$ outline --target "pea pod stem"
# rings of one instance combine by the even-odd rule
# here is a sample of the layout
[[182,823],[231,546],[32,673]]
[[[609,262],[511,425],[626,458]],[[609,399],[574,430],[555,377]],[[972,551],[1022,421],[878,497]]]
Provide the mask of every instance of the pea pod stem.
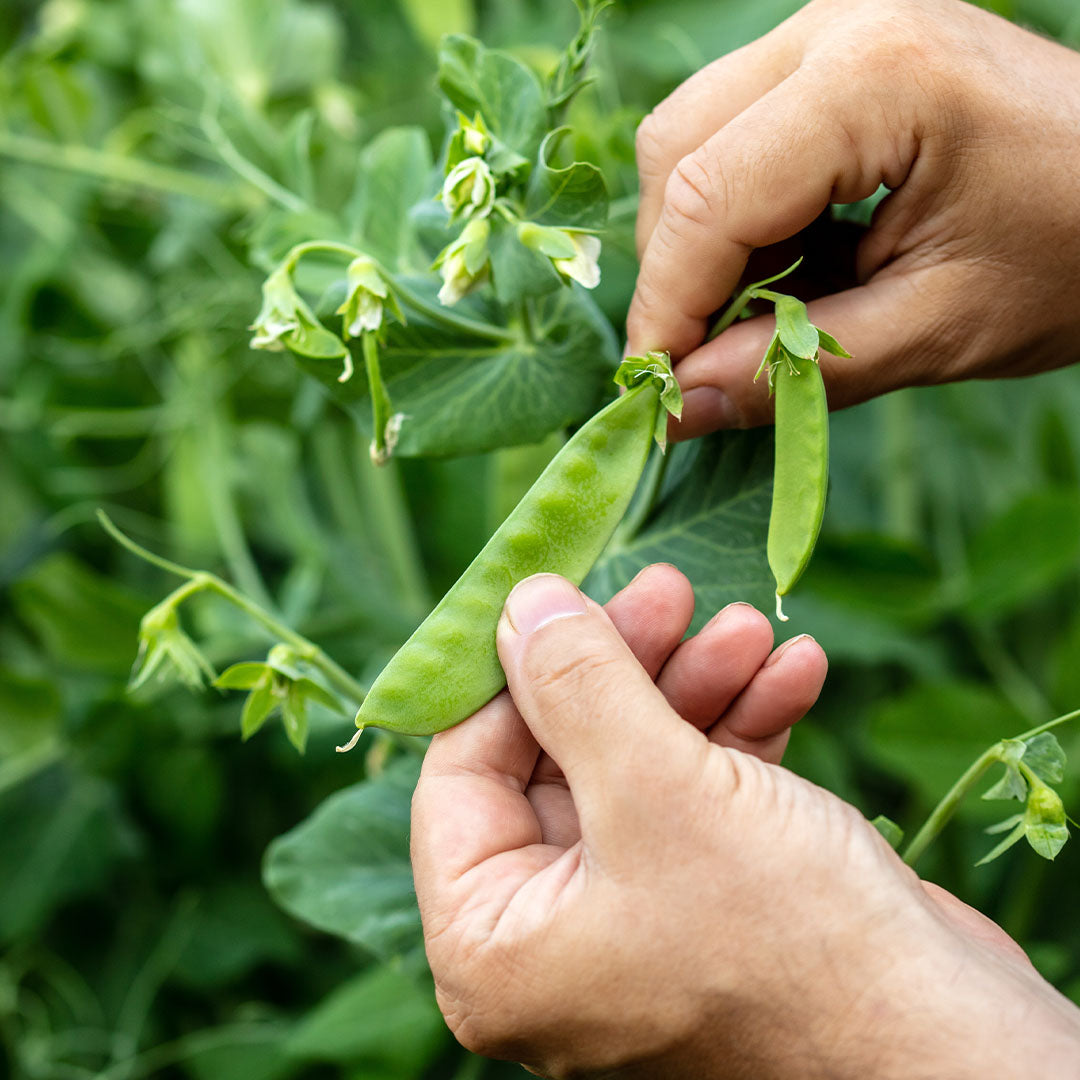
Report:
[[706,341],[712,341],[732,325],[741,314],[752,299],[762,298],[771,299],[778,295],[763,288],[791,274],[803,261],[801,256],[794,264],[777,274],[749,285],[741,291],[725,310],[707,335]]
[[131,553],[167,572],[187,579],[187,584],[181,586],[163,602],[171,602],[174,606],[199,592],[212,592],[227,600],[267,630],[271,635],[292,647],[298,656],[320,671],[334,688],[355,703],[362,703],[366,690],[321,649],[216,575],[184,566],[154,554],[126,536],[111,520],[105,512],[99,509],[96,514],[100,524],[113,539]]
[[1080,708],[1064,714],[1008,740],[1002,740],[994,744],[981,754],[953,785],[937,805],[904,850],[902,857],[905,864],[913,866],[940,833],[967,796],[993,765],[1003,761],[1004,742],[1025,742],[1047,731],[1080,718]]

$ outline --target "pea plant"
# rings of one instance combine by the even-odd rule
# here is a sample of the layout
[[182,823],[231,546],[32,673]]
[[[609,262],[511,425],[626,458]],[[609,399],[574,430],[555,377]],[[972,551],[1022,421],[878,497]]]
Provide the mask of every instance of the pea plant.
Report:
[[[378,729],[367,751],[368,781],[329,800],[310,820],[272,845],[266,864],[266,883],[286,909],[380,953],[416,943],[402,835],[393,842],[392,867],[379,863],[387,853],[360,852],[356,866],[324,858],[337,819],[360,813],[376,818],[410,786],[423,744],[406,736],[425,736],[465,719],[504,685],[494,645],[495,622],[512,584],[541,569],[563,573],[603,600],[654,559],[673,561],[689,574],[705,614],[727,600],[775,596],[776,619],[787,622],[781,603],[808,567],[824,518],[829,466],[829,418],[819,354],[850,355],[827,331],[812,325],[803,301],[769,288],[796,267],[746,286],[715,321],[714,335],[752,311],[772,310],[776,328],[760,368],[775,395],[776,433],[727,433],[667,448],[668,415],[678,417],[682,400],[666,353],[622,360],[610,321],[596,300],[611,200],[602,168],[574,154],[585,143],[567,120],[585,85],[605,0],[576,0],[580,28],[559,59],[540,75],[520,59],[460,33],[445,37],[438,52],[438,78],[443,134],[437,154],[421,128],[390,127],[368,142],[357,161],[355,187],[344,211],[271,214],[252,236],[251,259],[266,274],[249,344],[270,363],[294,362],[365,433],[372,469],[391,473],[401,460],[488,454],[512,465],[501,502],[508,512],[471,565],[372,681],[350,674],[320,646],[288,625],[270,598],[255,596],[211,573],[163,559],[130,539],[102,513],[102,525],[126,549],[183,581],[142,618],[132,690],[168,680],[246,693],[239,724],[246,740],[279,713],[288,739],[302,752],[308,741],[310,711],[355,719],[358,729]],[[963,799],[996,763],[1005,771],[984,798],[1019,801],[1024,808],[989,830],[1007,834],[981,861],[991,861],[1021,839],[1052,860],[1069,837],[1062,798],[1065,754],[1051,730],[1080,715],[1072,712],[994,744],[978,758],[937,806],[902,854],[909,863],[920,857]],[[220,673],[182,622],[181,609],[200,594],[226,603],[271,639],[265,657],[239,659]],[[330,885],[344,875],[382,883],[361,919]],[[900,828],[882,815],[875,823],[895,846],[903,839]],[[617,384],[627,392],[600,409]],[[420,595],[416,615],[431,605]]]

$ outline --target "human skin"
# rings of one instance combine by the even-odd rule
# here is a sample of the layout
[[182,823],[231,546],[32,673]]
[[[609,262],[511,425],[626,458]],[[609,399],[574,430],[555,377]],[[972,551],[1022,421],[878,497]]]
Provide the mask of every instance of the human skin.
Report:
[[858,247],[855,286],[809,304],[810,319],[842,342],[854,358],[821,357],[831,407],[847,406],[900,386],[1029,374],[1080,360],[1080,107],[1080,55],[958,0],[815,0],[766,36],[710,64],[684,83],[641,124],[636,143],[642,194],[636,231],[641,268],[627,323],[630,350],[670,349],[685,396],[684,422],[670,424],[671,438],[689,438],[720,427],[743,427],[772,422],[767,387],[752,378],[772,332],[771,316],[739,322],[713,342],[702,345],[709,318],[735,290],[752,250],[793,237],[834,202],[858,201],[884,184],[891,189]]
[[412,840],[416,888],[440,1007],[459,1041],[480,1054],[521,1061],[541,1075],[556,1077],[843,1080],[1028,1076],[1080,1077],[1080,1013],[1037,975],[1018,946],[990,921],[941,889],[921,883],[857,810],[778,765],[789,727],[815,699],[825,675],[825,656],[811,638],[799,637],[773,651],[769,620],[745,604],[726,607],[695,637],[680,644],[693,611],[693,591],[677,569],[649,567],[603,610],[562,578],[538,574],[513,590],[499,626],[498,643],[510,689],[461,725],[433,737],[414,798]]

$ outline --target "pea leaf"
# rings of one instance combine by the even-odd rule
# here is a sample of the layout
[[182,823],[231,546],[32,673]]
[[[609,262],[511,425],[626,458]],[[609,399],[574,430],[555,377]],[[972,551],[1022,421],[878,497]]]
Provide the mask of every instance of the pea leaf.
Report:
[[382,774],[344,789],[327,798],[308,819],[271,843],[264,861],[263,880],[274,899],[291,914],[322,930],[338,935],[383,957],[410,952],[421,947],[420,922],[413,889],[408,844],[411,794],[419,774],[419,763],[413,756],[393,762]]
[[1035,492],[1022,497],[975,536],[969,550],[969,593],[966,599],[969,611],[978,616],[1001,616],[1032,600],[1074,573],[1080,554],[1080,496],[1072,489],[1056,489]]
[[1066,755],[1056,737],[1050,732],[1044,732],[1026,741],[1022,762],[1042,780],[1048,784],[1060,783],[1065,777]]
[[1019,771],[1018,764],[1025,752],[1025,744],[1018,740],[1002,740],[1002,762],[1005,767],[1004,773],[998,781],[981,796],[985,800],[1000,800],[1015,799],[1023,801],[1027,798],[1028,785]]
[[[537,442],[549,433],[589,416],[602,399],[618,361],[617,345],[610,325],[584,291],[576,288],[561,288],[533,304],[532,334],[504,340],[466,329],[450,328],[412,312],[407,325],[388,325],[381,359],[384,382],[395,407],[403,416],[395,452],[397,456],[445,456],[476,453],[503,446]],[[362,430],[370,435],[370,399],[365,380],[355,379],[340,385],[332,369],[300,360],[302,367],[319,378],[335,398],[350,408]],[[432,282],[413,279],[409,287],[434,302]],[[471,310],[484,311],[477,302]]]
[[479,112],[493,135],[512,150],[530,159],[535,157],[547,120],[543,93],[539,82],[531,70],[507,53],[489,49],[474,39],[465,35],[450,35],[444,39],[439,54],[438,86],[453,105],[469,116]]
[[[518,239],[516,227],[498,218],[493,223],[487,251],[491,261],[492,284],[497,299],[503,304],[514,305],[530,297],[537,297],[563,288],[564,284],[548,255],[553,253],[530,249]],[[558,257],[571,257],[574,253],[573,244],[562,234],[557,234],[570,250],[558,252]]]
[[821,349],[833,355],[844,358],[851,358],[851,354],[834,338],[824,330],[816,328],[819,339],[819,344]]
[[220,674],[214,681],[212,685],[220,689],[252,689],[267,675],[268,665],[263,662],[243,662],[232,665]]
[[554,168],[548,164],[548,158],[554,152],[559,140],[569,129],[561,128],[548,134],[542,143],[536,167],[531,177],[526,196],[525,215],[528,219],[546,225],[584,229],[601,229],[606,222],[608,206],[608,192],[602,173],[593,165],[581,162],[575,162],[563,168]]
[[241,716],[241,733],[244,740],[248,739],[258,731],[277,707],[279,703],[273,692],[272,684],[268,680],[266,684],[253,689],[245,701]]
[[770,506],[772,471],[771,433],[756,431],[728,432],[673,446],[660,498],[640,529],[630,536],[617,534],[586,580],[585,591],[599,600],[607,600],[648,564],[658,561],[673,562],[690,578],[698,600],[692,628],[699,628],[717,609],[734,600],[745,600],[769,609],[774,589],[764,550]]
[[449,1039],[429,981],[422,982],[393,967],[384,966],[362,972],[336,989],[301,1020],[286,1044],[285,1051],[290,1057],[313,1061],[376,1063],[391,1075],[405,1077],[419,1074]]
[[416,205],[432,197],[436,189],[431,151],[426,131],[417,127],[389,128],[370,142],[360,154],[354,190],[344,213],[354,242],[392,269],[418,271],[426,268],[430,260],[419,246],[416,227],[409,211]]

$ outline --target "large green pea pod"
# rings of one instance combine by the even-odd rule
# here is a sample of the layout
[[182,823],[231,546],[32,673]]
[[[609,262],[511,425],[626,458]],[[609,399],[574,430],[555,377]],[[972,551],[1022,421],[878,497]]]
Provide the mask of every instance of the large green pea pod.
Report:
[[666,355],[651,353],[645,358],[628,358],[614,376],[628,391],[586,422],[561,449],[463,574],[377,677],[355,718],[358,728],[379,727],[415,735],[435,734],[467,718],[506,685],[496,648],[496,628],[507,596],[518,582],[538,572],[554,572],[579,585],[598,558],[624,514],[639,481],[654,436],[662,443],[668,412],[680,414],[681,397]]

